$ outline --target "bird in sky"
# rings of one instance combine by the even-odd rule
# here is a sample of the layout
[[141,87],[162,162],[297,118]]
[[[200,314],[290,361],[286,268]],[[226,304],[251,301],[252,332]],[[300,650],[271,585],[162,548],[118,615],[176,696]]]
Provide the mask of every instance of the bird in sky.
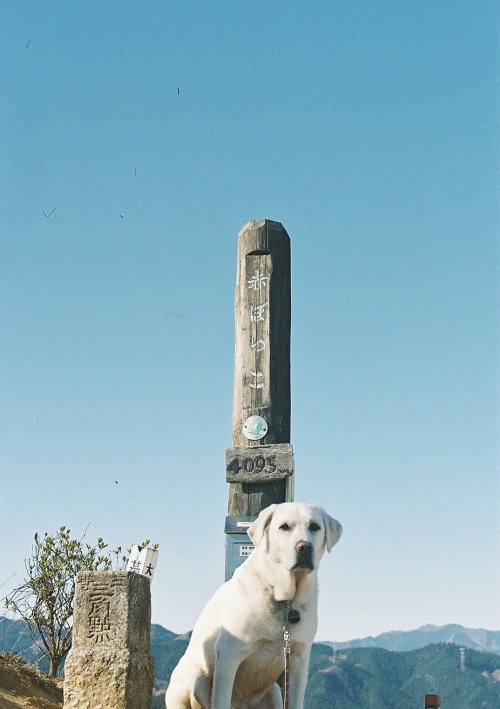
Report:
[[180,94],[180,88],[181,87],[177,86],[177,94]]
[[52,211],[48,214],[43,210],[42,210],[44,215],[48,218],[50,217],[57,208],[58,207],[54,207]]

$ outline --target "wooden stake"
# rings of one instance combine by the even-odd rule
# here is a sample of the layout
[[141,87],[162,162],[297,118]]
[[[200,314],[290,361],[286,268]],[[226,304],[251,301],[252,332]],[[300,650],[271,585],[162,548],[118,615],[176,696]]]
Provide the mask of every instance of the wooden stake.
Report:
[[[226,452],[228,479],[243,481],[230,483],[228,514],[232,516],[257,516],[267,505],[292,499],[293,455],[290,444],[290,344],[291,298],[290,239],[282,224],[267,219],[247,222],[238,235],[237,278],[235,296],[235,357],[232,435],[232,448]],[[236,470],[244,448],[259,447],[258,455],[243,457],[248,469]],[[262,417],[266,425],[263,429],[259,419],[254,427],[251,417]],[[278,466],[275,461],[282,460],[282,454],[288,462]]]

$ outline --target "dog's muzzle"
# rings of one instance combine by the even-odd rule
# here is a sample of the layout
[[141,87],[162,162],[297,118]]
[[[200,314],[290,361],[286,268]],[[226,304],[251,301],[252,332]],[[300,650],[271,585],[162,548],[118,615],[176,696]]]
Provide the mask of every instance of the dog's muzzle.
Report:
[[296,552],[296,561],[292,569],[305,569],[312,570],[314,569],[313,556],[313,545],[310,543],[305,541],[301,541],[296,544],[295,550]]

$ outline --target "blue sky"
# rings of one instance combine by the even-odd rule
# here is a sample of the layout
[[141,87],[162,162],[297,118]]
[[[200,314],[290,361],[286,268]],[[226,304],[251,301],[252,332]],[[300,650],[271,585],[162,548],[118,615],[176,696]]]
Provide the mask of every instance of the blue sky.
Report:
[[21,580],[34,533],[65,526],[92,541],[102,534],[111,546],[127,546],[147,536],[161,544],[153,590],[153,620],[177,632],[191,628],[203,603],[224,577],[225,448],[231,445],[233,313],[237,233],[248,220],[265,217],[284,223],[292,244],[292,436],[296,465],[296,499],[320,503],[345,526],[343,539],[322,565],[319,639],[345,639],[434,622],[499,629],[498,440],[498,13],[493,2],[342,2],[233,0],[229,2],[22,2],[2,2],[0,141],[0,324],[1,597]]

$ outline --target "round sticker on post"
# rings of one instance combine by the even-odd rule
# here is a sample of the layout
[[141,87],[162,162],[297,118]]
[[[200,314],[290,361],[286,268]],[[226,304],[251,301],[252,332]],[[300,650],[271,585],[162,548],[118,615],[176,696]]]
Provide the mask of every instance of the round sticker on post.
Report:
[[243,432],[246,438],[250,440],[260,440],[267,434],[268,430],[268,425],[265,419],[259,416],[255,415],[247,418],[243,426]]

